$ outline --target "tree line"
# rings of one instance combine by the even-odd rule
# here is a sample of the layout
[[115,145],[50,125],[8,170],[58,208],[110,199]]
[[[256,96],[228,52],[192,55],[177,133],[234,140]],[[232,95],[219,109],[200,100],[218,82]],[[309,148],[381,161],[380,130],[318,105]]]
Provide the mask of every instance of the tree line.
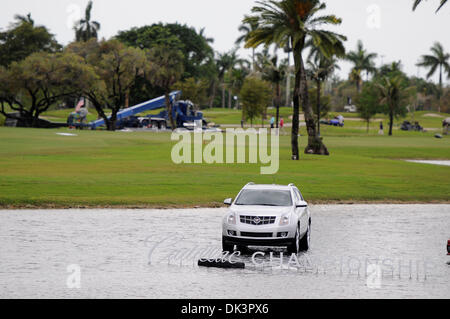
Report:
[[[360,41],[355,51],[346,52],[344,44],[347,39],[344,35],[327,30],[328,25],[340,25],[342,20],[334,15],[323,14],[327,4],[318,0],[263,0],[256,3],[251,13],[245,16],[239,30],[242,34],[236,41],[236,47],[227,52],[220,53],[211,48],[215,40],[205,35],[205,29],[197,30],[186,25],[159,23],[123,31],[110,40],[99,39],[100,23],[92,20],[92,1],[87,5],[85,16],[74,26],[75,40],[64,48],[44,26],[37,25],[31,16],[17,16],[8,29],[0,34],[0,113],[8,117],[11,110],[18,113],[28,126],[39,126],[39,116],[57,103],[86,97],[110,130],[114,130],[118,111],[122,108],[142,102],[153,96],[166,95],[168,114],[172,115],[168,95],[172,89],[182,89],[184,99],[190,99],[202,107],[243,108],[243,120],[252,122],[257,117],[265,118],[267,106],[272,104],[277,110],[277,126],[279,121],[279,107],[293,106],[292,147],[292,158],[297,161],[300,157],[298,140],[300,110],[304,113],[308,136],[306,154],[329,155],[320,133],[320,119],[326,115],[332,104],[340,104],[351,95],[358,103],[361,115],[370,122],[372,112],[386,112],[390,116],[391,132],[393,118],[404,113],[405,104],[415,94],[424,97],[435,96],[438,106],[446,96],[443,85],[443,77],[450,76],[449,55],[439,43],[434,44],[430,55],[424,55],[417,64],[428,69],[428,78],[439,71],[440,79],[438,86],[426,80],[407,77],[401,70],[401,62],[376,67],[377,54],[368,52]],[[353,67],[347,80],[341,80],[336,75],[340,60],[351,61]],[[251,61],[241,58],[237,49],[242,45],[252,50]],[[280,49],[294,58],[294,66],[290,65],[289,59],[280,59]],[[421,2],[414,1],[414,10]],[[447,2],[441,1],[439,8]]]

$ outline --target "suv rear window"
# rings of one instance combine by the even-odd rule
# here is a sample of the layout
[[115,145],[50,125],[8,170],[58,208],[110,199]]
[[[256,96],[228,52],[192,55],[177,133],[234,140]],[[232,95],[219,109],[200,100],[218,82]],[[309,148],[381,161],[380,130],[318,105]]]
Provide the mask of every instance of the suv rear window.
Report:
[[234,204],[239,205],[265,206],[291,206],[292,204],[291,192],[288,190],[285,191],[281,190],[243,190]]

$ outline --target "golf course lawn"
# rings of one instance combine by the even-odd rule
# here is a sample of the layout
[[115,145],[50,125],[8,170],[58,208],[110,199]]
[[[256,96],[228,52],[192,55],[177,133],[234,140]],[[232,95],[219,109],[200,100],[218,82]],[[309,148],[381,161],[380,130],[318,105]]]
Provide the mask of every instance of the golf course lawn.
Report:
[[[275,176],[260,175],[261,164],[185,164],[175,165],[171,159],[172,142],[169,133],[84,131],[24,129],[0,127],[0,206],[5,207],[142,207],[216,206],[221,204],[224,198],[235,196],[242,186],[249,182],[286,184],[293,183],[300,187],[306,199],[312,203],[333,202],[450,202],[450,167],[405,162],[401,159],[439,159],[450,160],[450,138],[435,139],[432,132],[424,133],[395,131],[394,137],[378,136],[375,129],[368,134],[358,129],[328,127],[324,129],[325,142],[331,153],[330,157],[303,155],[300,161],[290,161],[290,136],[281,136],[280,147],[280,170]],[[77,136],[59,136],[60,132],[77,134]],[[303,135],[300,140],[303,149],[307,140]]]

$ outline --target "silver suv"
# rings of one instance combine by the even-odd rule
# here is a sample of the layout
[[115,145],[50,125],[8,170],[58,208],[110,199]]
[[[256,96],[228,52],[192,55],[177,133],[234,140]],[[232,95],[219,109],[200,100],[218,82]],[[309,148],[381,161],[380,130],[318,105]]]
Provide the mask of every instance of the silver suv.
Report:
[[230,207],[223,220],[223,234],[222,245],[223,251],[232,252],[236,244],[239,251],[243,251],[249,246],[287,247],[288,253],[295,253],[308,250],[310,246],[311,228],[311,215],[307,204],[298,188],[293,183],[287,186],[273,185],[257,185],[249,182],[239,193],[236,200],[229,198],[223,202]]

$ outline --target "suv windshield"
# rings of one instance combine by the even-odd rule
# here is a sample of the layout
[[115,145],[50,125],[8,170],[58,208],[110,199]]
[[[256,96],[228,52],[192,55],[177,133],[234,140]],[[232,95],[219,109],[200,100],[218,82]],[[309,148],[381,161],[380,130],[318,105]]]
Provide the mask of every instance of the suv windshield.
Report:
[[292,204],[291,194],[290,191],[272,190],[243,190],[240,195],[235,204],[238,205],[268,206],[291,206]]

